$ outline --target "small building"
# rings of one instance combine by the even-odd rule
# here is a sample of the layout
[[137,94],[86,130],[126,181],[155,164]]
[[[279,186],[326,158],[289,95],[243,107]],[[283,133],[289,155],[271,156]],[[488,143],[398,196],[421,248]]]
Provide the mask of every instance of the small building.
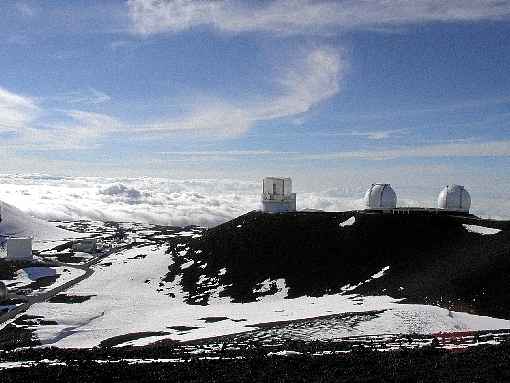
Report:
[[74,241],[72,246],[72,250],[76,252],[93,253],[97,252],[97,242],[96,238],[85,238],[87,239],[83,239],[75,241]]
[[296,211],[296,194],[292,192],[292,182],[290,178],[267,177],[263,179],[262,209],[265,212],[275,213]]
[[397,196],[390,184],[376,183],[372,184],[365,194],[364,199],[364,204],[367,209],[395,209],[397,204]]
[[471,198],[469,193],[464,187],[464,186],[454,184],[450,185],[447,185],[439,194],[437,202],[438,204],[438,208],[441,209],[452,211],[468,213],[471,205]]
[[7,299],[8,293],[7,287],[6,287],[5,283],[4,283],[0,281],[0,302],[2,302]]
[[32,248],[32,238],[7,238],[7,260],[16,261],[30,261],[33,259]]

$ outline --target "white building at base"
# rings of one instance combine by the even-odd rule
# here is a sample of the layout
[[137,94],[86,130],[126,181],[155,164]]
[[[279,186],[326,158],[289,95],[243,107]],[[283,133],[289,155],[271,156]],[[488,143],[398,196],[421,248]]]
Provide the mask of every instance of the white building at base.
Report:
[[79,240],[73,242],[72,246],[72,250],[76,252],[82,252],[92,254],[96,252],[97,250],[97,240],[94,238],[88,238]]
[[397,196],[390,184],[376,183],[372,184],[365,194],[364,199],[364,204],[367,209],[395,209],[397,204]]
[[32,238],[7,238],[7,255],[6,259],[12,261],[30,261],[33,259],[32,250]]
[[469,193],[463,186],[454,184],[452,185],[447,185],[440,193],[438,197],[438,208],[451,211],[463,212],[468,213],[471,205],[471,198]]
[[296,211],[296,194],[292,192],[292,183],[291,178],[267,177],[263,179],[262,206],[262,211],[271,213],[290,212]]

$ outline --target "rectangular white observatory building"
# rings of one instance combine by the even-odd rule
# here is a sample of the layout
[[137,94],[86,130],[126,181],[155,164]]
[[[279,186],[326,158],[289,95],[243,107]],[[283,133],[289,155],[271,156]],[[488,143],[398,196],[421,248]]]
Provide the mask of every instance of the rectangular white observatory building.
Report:
[[271,213],[290,212],[296,211],[296,194],[292,192],[292,182],[290,178],[267,177],[263,179],[262,207],[262,211]]

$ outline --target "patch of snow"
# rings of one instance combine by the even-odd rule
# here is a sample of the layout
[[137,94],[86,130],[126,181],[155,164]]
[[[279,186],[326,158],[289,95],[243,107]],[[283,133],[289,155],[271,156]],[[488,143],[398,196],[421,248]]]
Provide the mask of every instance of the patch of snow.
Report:
[[464,227],[467,231],[483,235],[493,235],[498,233],[502,231],[499,229],[484,227],[483,226],[473,225],[463,224]]
[[191,237],[195,235],[197,235],[192,231],[182,231],[177,233],[178,236],[187,237]]
[[[284,278],[275,281],[280,292],[250,303],[231,303],[229,298],[212,294],[207,306],[186,304],[187,294],[182,291],[181,276],[161,288],[156,284],[143,283],[148,279],[156,281],[161,280],[172,261],[166,252],[167,246],[147,246],[122,251],[107,259],[113,264],[109,267],[96,267],[93,275],[66,291],[70,295],[94,295],[88,300],[78,304],[59,304],[44,302],[32,305],[27,311],[26,315],[39,315],[48,320],[54,320],[59,324],[34,327],[37,336],[45,346],[70,347],[92,347],[109,338],[121,335],[140,332],[169,332],[168,328],[174,326],[198,327],[192,331],[176,332],[158,338],[184,341],[251,331],[255,324],[330,316],[336,313],[358,313],[363,318],[363,313],[372,312],[359,322],[341,325],[338,318],[332,325],[316,328],[305,335],[312,339],[333,339],[340,336],[365,335],[388,333],[429,333],[441,331],[495,329],[510,328],[510,321],[453,312],[433,306],[398,304],[399,300],[387,296],[367,297],[340,294],[286,299],[287,291]],[[136,268],[129,259],[140,253],[148,254],[146,258],[136,261]],[[140,338],[132,343],[138,345],[148,344],[156,338]],[[209,317],[227,317],[228,319],[216,322],[203,320]],[[265,286],[274,281],[267,280]],[[215,290],[220,291],[223,285]]]
[[382,270],[375,274],[370,277],[372,279],[377,279],[382,277],[385,273],[387,271],[390,269],[390,266],[387,266],[382,269]]
[[340,227],[344,227],[353,225],[355,222],[355,217],[353,216],[351,217],[345,221],[341,222],[339,225]]
[[222,276],[226,274],[227,270],[226,268],[221,268],[218,273],[219,276]]
[[283,351],[274,352],[270,352],[266,355],[269,356],[296,356],[304,354],[302,353],[297,351],[287,350],[281,350]]
[[180,270],[184,270],[188,268],[193,265],[195,261],[194,260],[190,260],[190,261],[183,263],[180,268],[182,269]]
[[41,267],[28,267],[17,271],[14,280],[1,280],[7,285],[9,285],[17,289],[21,289],[35,282],[40,278],[56,276],[57,278],[54,283],[37,289],[36,292],[38,293],[50,290],[62,285],[72,280],[77,278],[85,273],[85,270],[77,269],[70,267]]
[[[276,280],[267,279],[261,282],[261,287],[252,291],[255,293],[266,293],[270,291],[273,286],[276,286],[277,293],[271,295],[271,297],[275,298],[285,298],[288,294],[288,288],[284,278],[280,278]],[[268,299],[268,296],[267,296],[257,298],[260,300],[264,299]]]

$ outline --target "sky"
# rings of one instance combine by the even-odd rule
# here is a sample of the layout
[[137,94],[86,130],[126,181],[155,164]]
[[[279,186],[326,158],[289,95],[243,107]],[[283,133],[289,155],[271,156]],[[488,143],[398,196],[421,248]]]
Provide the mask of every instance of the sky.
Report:
[[41,173],[68,176],[154,176],[175,179],[235,179],[253,181],[267,175],[293,176],[295,188],[303,191],[337,186],[355,190],[372,182],[389,182],[411,198],[431,195],[449,183],[460,183],[480,197],[500,196],[510,185],[510,0],[485,0],[259,1],[74,0],[22,1],[2,0],[0,12],[0,174]]

